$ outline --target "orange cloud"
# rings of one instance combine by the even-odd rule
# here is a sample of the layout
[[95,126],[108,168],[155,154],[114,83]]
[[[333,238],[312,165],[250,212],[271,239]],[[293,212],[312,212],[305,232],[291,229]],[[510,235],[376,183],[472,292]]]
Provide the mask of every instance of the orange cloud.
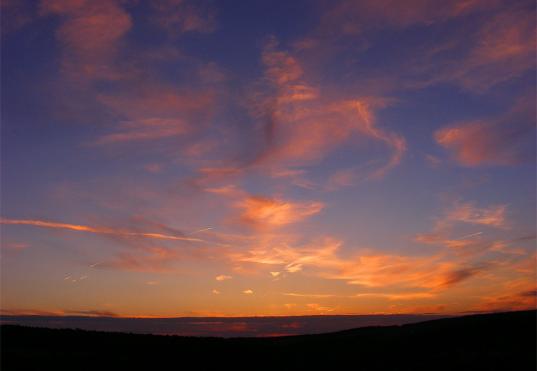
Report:
[[235,185],[225,185],[225,186],[209,188],[207,188],[203,189],[207,192],[219,195],[227,196],[231,197],[240,196],[244,195],[245,192],[241,189]]
[[319,312],[331,312],[335,310],[336,308],[325,306],[323,306],[317,303],[310,303],[305,305],[311,310]]
[[385,255],[367,255],[357,257],[353,262],[341,263],[336,273],[324,273],[323,276],[327,278],[340,279],[346,280],[349,284],[353,284],[368,287],[376,287],[393,286],[417,288],[440,289],[446,288],[471,277],[471,274],[457,279],[457,271],[456,264],[452,262],[442,261],[435,257],[416,257]]
[[279,227],[298,222],[320,212],[324,206],[322,202],[292,202],[269,198],[253,196],[249,196],[236,205],[243,210],[241,214],[241,219],[244,223],[258,227]]
[[370,297],[376,297],[385,298],[389,300],[395,301],[410,300],[421,299],[425,299],[432,298],[436,296],[436,294],[432,292],[411,292],[409,293],[362,293],[353,295],[351,296],[355,298]]
[[232,279],[232,276],[226,275],[219,275],[214,278],[218,281],[223,281],[227,280]]
[[171,240],[195,242],[203,242],[203,240],[196,238],[174,235],[170,235],[158,233],[142,232],[137,232],[120,229],[115,229],[107,227],[95,227],[80,225],[54,222],[38,220],[27,220],[2,218],[0,220],[0,224],[13,225],[25,225],[39,227],[43,228],[58,229],[86,232],[98,234],[111,235],[128,238],[129,237],[140,237],[152,239]]
[[[534,279],[536,271],[534,266],[529,279],[516,279],[502,282],[496,292],[492,294],[482,296],[477,304],[473,308],[474,310],[487,312],[494,311],[532,310],[537,309],[537,287]],[[535,257],[533,257],[534,263],[535,265]]]
[[336,296],[337,295],[329,294],[312,294],[294,293],[285,293],[282,295],[295,297],[314,298],[332,298]]
[[343,242],[333,239],[327,238],[310,245],[302,246],[292,246],[286,239],[269,238],[263,241],[258,241],[255,247],[243,252],[229,252],[229,259],[235,264],[252,264],[266,265],[270,270],[276,266],[280,266],[289,273],[304,272],[321,278],[343,280],[349,284],[370,287],[424,288],[434,290],[442,290],[471,278],[481,272],[483,268],[471,267],[461,267],[454,261],[443,260],[440,256],[415,257],[384,254],[365,253],[343,258],[337,255]]

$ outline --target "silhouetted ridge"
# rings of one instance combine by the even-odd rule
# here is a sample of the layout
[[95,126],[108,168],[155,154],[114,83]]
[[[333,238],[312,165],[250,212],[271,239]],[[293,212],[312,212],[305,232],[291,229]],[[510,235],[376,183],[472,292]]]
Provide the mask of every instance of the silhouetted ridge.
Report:
[[536,370],[536,333],[537,311],[520,311],[449,318],[399,326],[368,327],[326,334],[267,338],[205,338],[111,333],[92,331],[50,329],[5,325],[1,327],[2,347],[2,370],[20,370],[25,369],[46,370],[50,369],[97,370],[105,369],[128,370],[134,369],[221,370],[247,369],[254,370],[350,369],[357,370]]

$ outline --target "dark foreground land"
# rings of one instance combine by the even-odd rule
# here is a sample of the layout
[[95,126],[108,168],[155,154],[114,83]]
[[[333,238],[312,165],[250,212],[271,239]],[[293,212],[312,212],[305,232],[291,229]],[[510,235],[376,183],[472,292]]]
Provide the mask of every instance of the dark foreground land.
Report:
[[106,369],[125,370],[139,369],[152,370],[318,370],[521,370],[536,370],[536,338],[537,310],[505,313],[477,315],[443,319],[399,326],[369,327],[327,334],[266,338],[203,338],[125,334],[88,331],[35,328],[7,325],[1,326],[1,369],[6,371],[13,370],[102,370]]

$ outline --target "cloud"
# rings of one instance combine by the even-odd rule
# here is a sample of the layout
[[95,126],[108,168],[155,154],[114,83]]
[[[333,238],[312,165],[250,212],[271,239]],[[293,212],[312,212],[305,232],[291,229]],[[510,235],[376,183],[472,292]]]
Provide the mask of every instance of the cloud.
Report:
[[403,28],[418,24],[427,26],[453,18],[467,15],[475,12],[486,11],[495,6],[499,1],[473,0],[469,1],[463,0],[444,1],[440,3],[434,1],[410,0],[403,2],[396,0],[368,0],[360,1],[345,0],[327,3],[331,6],[324,11],[321,26],[321,32],[343,36],[347,35],[352,36],[367,33],[380,27]]
[[203,189],[207,192],[219,195],[227,196],[232,197],[240,196],[244,195],[244,191],[237,186],[238,185],[231,184],[229,185],[222,186],[218,187],[208,188]]
[[507,209],[507,205],[496,205],[484,208],[476,207],[474,203],[470,202],[457,202],[452,209],[448,211],[441,223],[452,222],[460,222],[500,228],[506,228],[506,218],[505,214]]
[[232,279],[232,276],[226,275],[219,275],[214,278],[218,281],[223,281]]
[[64,315],[79,315],[93,317],[118,317],[118,314],[114,312],[105,310],[65,310],[63,311]]
[[329,178],[327,182],[326,189],[329,190],[335,190],[353,185],[354,185],[357,179],[357,171],[353,167],[349,169],[344,169],[338,170],[332,174]]
[[350,48],[363,51],[371,47],[378,32],[412,32],[418,28],[423,32],[435,32],[435,37],[431,39],[421,39],[417,42],[406,40],[403,54],[397,49],[389,51],[390,68],[368,69],[359,83],[360,88],[376,91],[399,91],[406,89],[419,89],[438,84],[454,84],[473,93],[482,93],[503,83],[519,78],[534,68],[535,42],[534,17],[534,4],[530,1],[475,0],[471,1],[461,0],[445,1],[440,4],[433,1],[412,0],[403,2],[394,0],[366,1],[343,0],[326,3],[318,29],[303,40],[309,47],[305,50],[312,55],[330,56],[334,61],[343,59]]
[[391,301],[401,301],[408,300],[425,299],[434,298],[437,294],[433,292],[412,292],[408,293],[402,292],[404,293],[361,293],[350,296],[354,298],[371,297],[376,297],[385,298]]
[[162,170],[162,165],[157,163],[149,163],[143,166],[143,167],[147,172],[155,174],[160,173]]
[[122,130],[115,133],[104,135],[94,143],[99,145],[152,140],[182,135],[189,131],[188,125],[183,120],[169,119],[143,119],[145,120],[123,122],[121,125]]
[[397,301],[402,300],[406,300],[425,299],[435,297],[437,293],[429,292],[413,292],[391,293],[368,292],[366,293],[362,293],[347,295],[325,294],[318,294],[296,293],[285,293],[282,295],[303,298],[316,298],[320,299],[339,298],[367,298],[372,297],[385,298],[389,300]]
[[492,16],[487,17],[475,34],[472,47],[466,56],[458,65],[455,64],[445,72],[445,77],[459,82],[461,86],[474,91],[483,91],[501,83],[511,80],[534,68],[535,64],[535,22],[532,11],[521,6],[514,5],[511,9],[502,9]]
[[281,267],[289,273],[303,272],[307,275],[333,280],[341,280],[353,285],[375,288],[387,287],[408,288],[424,288],[434,290],[443,290],[472,277],[470,274],[463,277],[457,262],[444,259],[439,255],[417,257],[375,253],[371,252],[356,253],[351,256],[340,257],[338,253],[343,243],[333,238],[327,238],[301,246],[292,245],[288,240],[275,238],[267,238],[251,244],[255,246],[243,252],[229,252],[228,257],[235,265],[246,264],[255,264],[272,269],[276,266]]
[[172,264],[188,257],[187,253],[169,247],[157,246],[150,246],[138,246],[134,249],[119,252],[114,258],[99,265],[103,268],[110,268],[138,272],[167,273],[175,272]]
[[56,35],[63,47],[62,70],[74,79],[99,79],[116,80],[122,77],[123,72],[114,65],[114,60],[117,55],[120,41],[132,27],[132,21],[130,16],[120,5],[118,1],[85,1],[45,0],[40,3],[42,15],[54,14],[62,16],[62,23]]
[[116,229],[108,227],[96,227],[81,225],[62,223],[39,220],[14,219],[2,218],[0,220],[0,224],[13,225],[25,225],[44,228],[57,229],[86,232],[98,234],[111,235],[125,238],[138,237],[163,240],[171,240],[193,242],[204,242],[201,239],[177,235],[171,235],[158,233],[144,232],[140,232],[121,229]]
[[335,310],[336,308],[325,306],[323,306],[317,303],[310,303],[305,306],[314,311],[323,312],[331,312]]
[[117,114],[128,119],[134,120],[149,119],[176,119],[198,113],[209,113],[214,94],[208,90],[198,91],[194,89],[189,90],[185,89],[180,89],[165,85],[155,84],[147,86],[143,86],[141,89],[125,91],[120,94],[111,95],[102,93],[98,96],[98,100],[107,107]]
[[161,151],[176,152],[179,143],[181,158],[194,158],[211,151],[215,143],[205,140],[200,140],[194,144],[195,136],[201,134],[208,123],[208,119],[211,115],[214,100],[213,93],[209,90],[200,91],[193,87],[190,91],[156,83],[157,84],[145,84],[142,88],[134,90],[130,89],[126,90],[122,89],[115,94],[101,93],[97,95],[97,99],[115,119],[119,119],[119,123],[111,130],[103,134],[92,143],[96,145],[105,145],[110,146],[129,143],[141,143],[172,138],[175,141],[167,146],[156,147]]
[[182,33],[190,32],[209,33],[215,30],[216,26],[215,11],[202,2],[198,1],[178,0],[159,0],[150,2],[153,10],[152,20],[154,24],[167,31],[171,37],[176,36]]
[[451,286],[458,283],[468,279],[473,276],[477,275],[481,270],[475,267],[473,268],[462,268],[450,271],[446,274],[445,279],[441,286]]
[[212,292],[213,294],[218,295],[220,294],[220,291],[215,289],[213,289]]
[[244,289],[243,294],[250,295],[254,293],[253,290],[249,289],[246,290],[245,291]]
[[535,110],[533,101],[526,96],[516,104],[507,114],[494,119],[463,122],[437,130],[434,135],[436,142],[451,152],[459,164],[470,167],[485,165],[512,165],[524,162],[533,162],[535,158],[535,144],[533,139],[535,135]]
[[[506,281],[504,280],[499,284],[494,293],[481,296],[479,301],[473,308],[474,310],[481,311],[502,311],[525,310],[534,310],[537,306],[537,289],[534,278],[535,276],[535,267],[530,274],[531,279],[515,279]],[[533,257],[534,261],[535,263],[535,257]]]
[[27,243],[15,242],[6,242],[8,243],[4,243],[0,244],[1,249],[6,251],[15,252],[16,252],[27,249],[31,245]]
[[3,0],[0,4],[0,9],[2,13],[2,20],[1,29],[3,37],[5,37],[10,34],[19,30],[31,23],[36,17],[32,2],[19,0]]
[[266,236],[253,241],[246,241],[247,245],[256,246],[245,251],[233,251],[228,254],[229,259],[236,263],[248,263],[272,265],[281,265],[287,272],[294,273],[302,270],[303,266],[320,266],[329,267],[338,263],[335,259],[335,251],[339,249],[341,242],[333,239],[326,238],[314,244],[303,246],[293,246],[287,238],[276,236]]
[[288,52],[279,50],[277,41],[272,37],[267,44],[262,54],[262,60],[265,66],[265,90],[253,95],[253,99],[250,103],[252,113],[256,118],[265,120],[263,131],[264,135],[264,143],[253,162],[253,165],[284,169],[317,162],[325,157],[331,152],[360,138],[372,139],[387,146],[393,152],[386,163],[370,173],[368,178],[379,178],[399,163],[406,148],[406,143],[403,137],[398,134],[382,129],[377,125],[374,111],[387,105],[389,100],[376,97],[336,98],[330,99],[322,94],[321,89],[313,86],[304,79],[304,71],[298,59]]
[[296,297],[315,298],[332,298],[338,295],[328,294],[313,294],[293,293],[285,293],[282,295]]
[[435,290],[445,289],[463,280],[456,280],[451,278],[457,270],[455,262],[443,261],[436,257],[415,257],[377,254],[379,255],[370,255],[360,256],[349,262],[341,263],[336,271],[332,273],[323,272],[322,276],[326,278],[339,279],[346,280],[348,284],[366,287],[381,287],[394,286],[412,288],[425,288]]
[[474,253],[489,250],[501,251],[501,241],[491,241],[483,240],[483,231],[467,233],[461,237],[452,237],[454,229],[460,224],[480,226],[498,229],[508,229],[509,224],[506,215],[507,205],[503,204],[479,208],[474,202],[468,202],[456,201],[451,207],[444,212],[442,216],[438,218],[431,233],[416,234],[415,239],[419,243],[438,245],[442,245],[448,248],[463,251],[466,253]]
[[270,198],[255,196],[249,196],[238,203],[237,207],[242,210],[241,215],[241,220],[243,223],[257,227],[279,227],[298,222],[318,213],[323,209],[324,204],[320,202],[294,202],[286,201]]

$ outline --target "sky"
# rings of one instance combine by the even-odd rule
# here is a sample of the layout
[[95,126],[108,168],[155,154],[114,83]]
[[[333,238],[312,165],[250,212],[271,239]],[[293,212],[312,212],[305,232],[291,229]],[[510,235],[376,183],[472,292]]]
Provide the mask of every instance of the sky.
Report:
[[285,316],[300,315],[456,313],[536,308],[536,247],[535,2],[531,0],[405,0],[192,1],[188,0],[56,0],[26,1],[2,0],[1,122],[1,309],[4,314],[76,315],[134,317],[216,316]]

